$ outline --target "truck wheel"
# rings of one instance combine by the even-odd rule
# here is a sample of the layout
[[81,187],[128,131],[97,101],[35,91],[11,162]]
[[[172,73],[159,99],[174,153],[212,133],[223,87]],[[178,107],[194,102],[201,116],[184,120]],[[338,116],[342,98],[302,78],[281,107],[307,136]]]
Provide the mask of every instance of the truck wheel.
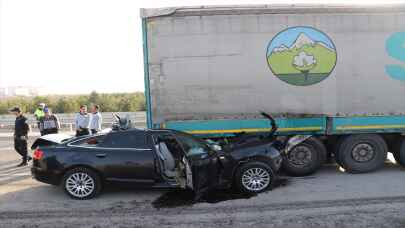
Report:
[[342,144],[346,137],[347,136],[341,136],[336,142],[335,146],[333,151],[335,160],[338,165],[341,166],[342,166],[342,164],[339,158],[339,151]]
[[284,171],[291,175],[296,176],[303,176],[311,174],[317,171],[320,167],[326,160],[326,148],[324,144],[317,138],[312,137],[297,145],[288,152],[285,156],[282,163],[282,167]]
[[357,135],[351,135],[345,138],[339,148],[338,156],[343,168],[347,171],[351,173],[362,173],[374,171],[382,167],[386,159],[387,155],[387,145],[385,141],[381,136],[374,134],[359,134]]
[[268,187],[272,185],[274,178],[274,174],[271,168],[266,164],[262,162],[250,162],[243,165],[236,171],[235,176],[235,183],[240,192],[251,194],[259,193],[265,191]]
[[403,138],[401,138],[395,146],[392,153],[397,163],[403,166],[405,166],[405,139]]

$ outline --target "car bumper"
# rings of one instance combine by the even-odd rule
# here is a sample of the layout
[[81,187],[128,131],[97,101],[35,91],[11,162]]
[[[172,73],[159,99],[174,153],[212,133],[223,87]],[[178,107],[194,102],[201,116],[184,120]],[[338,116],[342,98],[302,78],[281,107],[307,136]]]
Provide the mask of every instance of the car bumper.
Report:
[[281,153],[279,156],[275,157],[272,158],[273,170],[274,168],[276,172],[277,171],[281,168],[283,157],[282,159]]
[[58,185],[60,182],[60,178],[56,175],[53,173],[43,170],[40,168],[36,167],[32,167],[31,170],[32,177],[38,181],[49,184],[54,185]]

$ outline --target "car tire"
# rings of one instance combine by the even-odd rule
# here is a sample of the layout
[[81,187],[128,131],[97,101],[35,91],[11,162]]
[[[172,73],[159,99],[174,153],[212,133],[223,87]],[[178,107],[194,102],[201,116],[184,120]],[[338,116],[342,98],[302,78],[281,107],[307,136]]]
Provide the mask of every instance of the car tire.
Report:
[[235,183],[237,188],[240,192],[250,194],[254,194],[262,192],[269,188],[273,183],[275,177],[273,171],[270,166],[265,163],[261,162],[248,162],[248,163],[241,165],[237,170],[235,174]]
[[317,171],[324,163],[326,159],[326,148],[324,144],[318,138],[312,137],[297,145],[293,148],[286,154],[284,154],[284,158],[282,164],[282,169],[290,175],[295,176],[304,176],[309,175]]
[[385,141],[381,136],[374,134],[358,134],[356,135],[351,135],[345,138],[342,143],[339,149],[338,156],[343,168],[350,173],[363,173],[375,171],[383,166],[385,161],[387,157],[387,145]]
[[92,170],[88,168],[82,167],[78,167],[67,171],[63,176],[62,187],[67,195],[74,199],[80,200],[84,200],[91,199],[97,196],[101,191],[102,186],[100,177],[97,173]]
[[405,139],[403,138],[401,138],[396,144],[394,148],[392,153],[396,162],[402,166],[404,166],[405,168]]

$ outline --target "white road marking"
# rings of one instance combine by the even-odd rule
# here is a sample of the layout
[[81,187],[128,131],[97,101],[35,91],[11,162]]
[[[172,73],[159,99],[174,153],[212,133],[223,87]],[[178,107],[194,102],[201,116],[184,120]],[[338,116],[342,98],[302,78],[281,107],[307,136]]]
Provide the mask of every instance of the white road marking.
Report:
[[7,174],[0,174],[0,178],[3,177],[7,177],[22,176],[31,175],[31,174],[28,170],[27,172],[21,173]]
[[[31,178],[31,174],[28,172],[24,173],[21,173],[5,175],[4,176],[0,175],[0,187],[3,184],[5,185],[9,183],[13,182],[17,180],[26,179]],[[3,181],[4,183],[2,183]]]
[[0,147],[0,151],[5,150],[14,150],[14,147]]

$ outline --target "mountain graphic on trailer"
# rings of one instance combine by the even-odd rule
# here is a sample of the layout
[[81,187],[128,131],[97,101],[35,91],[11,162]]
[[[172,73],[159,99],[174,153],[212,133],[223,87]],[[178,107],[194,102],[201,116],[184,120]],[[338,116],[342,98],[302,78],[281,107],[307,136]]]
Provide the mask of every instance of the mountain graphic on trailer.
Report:
[[329,73],[333,68],[335,64],[336,60],[336,53],[334,49],[326,44],[322,42],[313,40],[308,36],[304,33],[300,33],[293,44],[289,47],[284,44],[278,47],[275,47],[268,56],[268,61],[271,66],[273,73],[277,75],[282,74],[300,74],[301,72],[294,67],[293,64],[294,57],[299,55],[299,53],[304,52],[308,55],[314,56],[317,61],[316,66],[311,71],[311,73]]
[[310,85],[320,81],[327,77],[334,67],[336,63],[336,52],[334,48],[321,41],[318,41],[311,38],[303,32],[300,32],[297,36],[294,42],[291,44],[284,43],[268,51],[267,61],[273,73],[282,80],[295,85]]

